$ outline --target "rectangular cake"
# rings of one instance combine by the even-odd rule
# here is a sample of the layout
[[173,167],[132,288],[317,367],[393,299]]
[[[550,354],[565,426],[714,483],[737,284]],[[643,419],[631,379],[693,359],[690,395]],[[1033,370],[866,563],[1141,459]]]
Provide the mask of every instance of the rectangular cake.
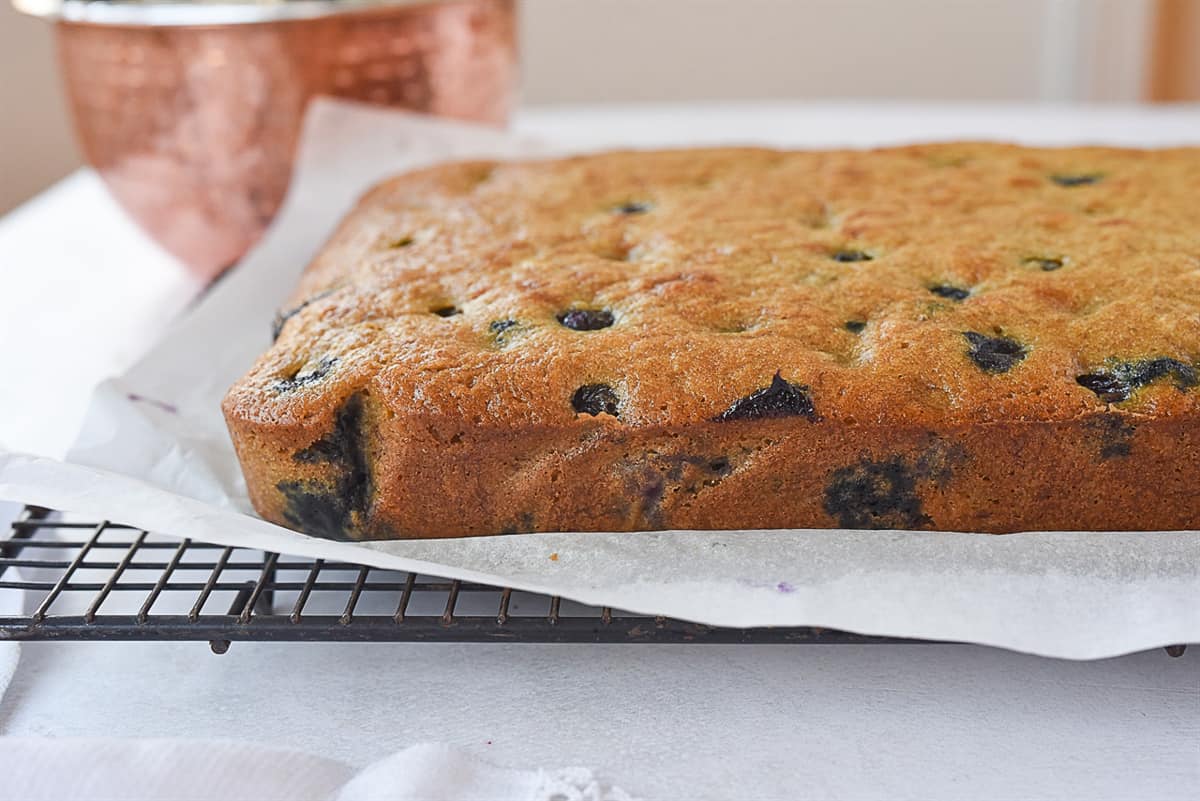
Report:
[[360,539],[443,537],[539,531],[629,531],[663,529],[866,528],[980,531],[1196,529],[1200,520],[1200,149],[1034,149],[998,144],[958,143],[860,151],[788,152],[754,149],[619,152],[533,163],[458,163],[396,177],[372,189],[340,225],[274,322],[275,340],[223,403],[253,505],[264,518],[321,537]]

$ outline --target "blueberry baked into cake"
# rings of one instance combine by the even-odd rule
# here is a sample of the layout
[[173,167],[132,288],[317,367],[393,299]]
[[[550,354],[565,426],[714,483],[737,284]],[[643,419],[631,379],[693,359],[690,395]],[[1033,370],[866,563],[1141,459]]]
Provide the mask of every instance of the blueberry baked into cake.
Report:
[[536,163],[462,163],[396,177],[369,191],[308,269],[274,326],[275,342],[224,400],[225,414],[255,508],[267,519],[323,537],[370,539],[551,531],[850,527],[979,531],[1200,529],[1200,150],[1033,149],[991,144],[948,144],[864,151],[792,152],[740,149],[613,153]]

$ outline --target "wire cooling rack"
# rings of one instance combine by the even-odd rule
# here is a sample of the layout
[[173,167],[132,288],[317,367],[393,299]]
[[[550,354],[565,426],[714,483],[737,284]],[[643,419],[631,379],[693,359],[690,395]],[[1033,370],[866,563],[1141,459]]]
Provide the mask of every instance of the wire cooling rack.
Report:
[[0,640],[139,640],[208,641],[215,653],[224,653],[233,641],[421,641],[466,642],[495,641],[561,643],[878,643],[919,642],[806,627],[722,628],[581,605],[565,599],[461,581],[166,537],[122,525],[68,521],[47,510],[29,507],[13,522],[7,538],[0,540]]

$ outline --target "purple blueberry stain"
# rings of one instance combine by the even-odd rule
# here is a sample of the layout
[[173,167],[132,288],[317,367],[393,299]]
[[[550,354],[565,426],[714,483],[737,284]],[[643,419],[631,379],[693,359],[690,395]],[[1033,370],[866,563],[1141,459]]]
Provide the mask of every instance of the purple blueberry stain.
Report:
[[741,586],[758,590],[769,590],[783,594],[790,594],[796,592],[798,588],[790,582],[786,581],[773,582],[743,577],[736,579],[736,583]]
[[127,399],[132,402],[139,403],[144,403],[153,406],[171,414],[178,414],[178,408],[172,404],[135,393],[127,393]]

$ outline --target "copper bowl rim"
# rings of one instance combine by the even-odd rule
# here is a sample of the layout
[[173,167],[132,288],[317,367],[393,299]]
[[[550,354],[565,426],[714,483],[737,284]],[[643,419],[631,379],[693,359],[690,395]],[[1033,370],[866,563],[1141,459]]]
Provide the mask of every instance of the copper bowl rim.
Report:
[[202,0],[198,3],[187,0],[11,0],[13,7],[21,13],[53,21],[102,25],[152,27],[173,27],[235,25],[321,18],[337,14],[387,7],[420,7],[460,2],[464,0],[268,0]]

